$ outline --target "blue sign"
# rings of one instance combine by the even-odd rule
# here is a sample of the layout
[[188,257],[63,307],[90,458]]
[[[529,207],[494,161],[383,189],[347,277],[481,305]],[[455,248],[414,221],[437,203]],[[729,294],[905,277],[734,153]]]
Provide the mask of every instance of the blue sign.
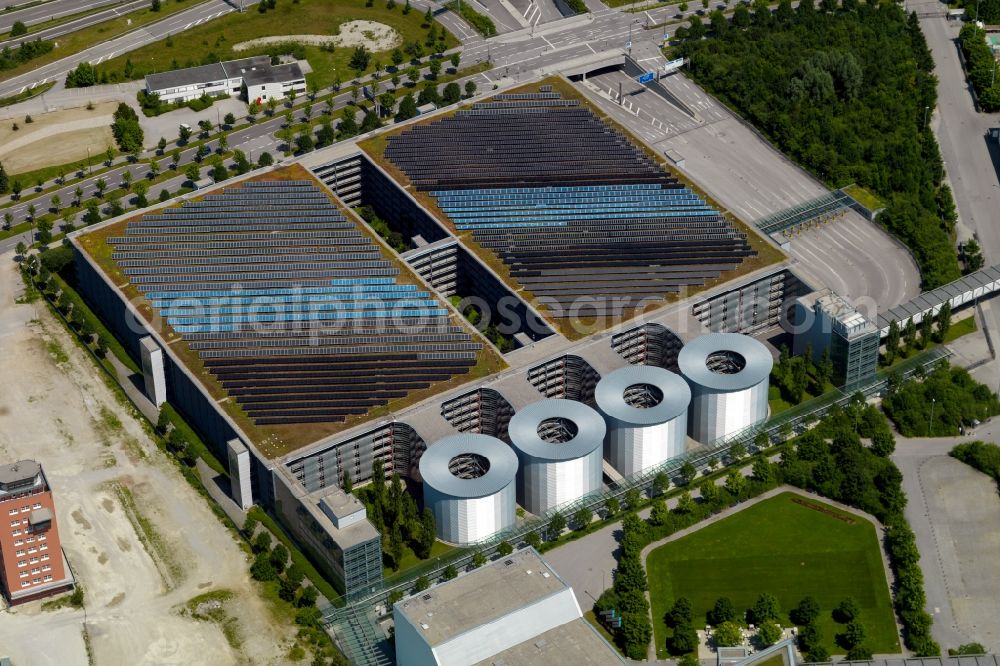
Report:
[[647,72],[639,76],[638,81],[640,83],[646,83],[650,82],[654,80],[656,76],[654,72]]

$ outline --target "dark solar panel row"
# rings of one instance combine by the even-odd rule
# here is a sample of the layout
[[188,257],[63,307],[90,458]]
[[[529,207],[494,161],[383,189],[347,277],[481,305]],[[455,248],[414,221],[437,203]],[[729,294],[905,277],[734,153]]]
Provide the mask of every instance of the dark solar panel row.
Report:
[[464,373],[475,364],[480,345],[461,327],[452,325],[447,308],[423,288],[398,282],[398,269],[354,223],[346,219],[314,181],[249,182],[128,224],[125,233],[109,240],[120,268],[172,329],[184,338],[230,395],[257,424],[338,422]]
[[716,278],[755,255],[747,237],[697,195],[667,173],[650,157],[621,133],[608,126],[586,108],[547,90],[536,93],[504,94],[446,119],[413,127],[390,139],[385,154],[417,188],[430,193],[459,231],[471,230],[474,241],[507,264],[512,279],[541,299],[560,307],[549,308],[554,317],[594,313],[618,316],[641,299],[655,299]]

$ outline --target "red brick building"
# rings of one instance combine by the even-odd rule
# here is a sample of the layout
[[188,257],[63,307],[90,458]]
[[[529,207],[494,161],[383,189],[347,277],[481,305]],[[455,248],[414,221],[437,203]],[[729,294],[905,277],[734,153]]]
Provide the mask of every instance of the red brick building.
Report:
[[0,580],[5,594],[12,605],[57,593],[72,588],[75,583],[61,548],[51,490],[40,464],[29,459],[11,464],[0,465]]

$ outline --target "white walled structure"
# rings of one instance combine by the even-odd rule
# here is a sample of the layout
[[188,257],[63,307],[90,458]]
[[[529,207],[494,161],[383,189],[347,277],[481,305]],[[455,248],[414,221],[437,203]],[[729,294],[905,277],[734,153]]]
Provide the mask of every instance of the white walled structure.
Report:
[[531,404],[517,412],[509,423],[508,433],[520,463],[518,478],[518,498],[521,505],[532,514],[541,515],[554,508],[600,490],[603,466],[603,444],[606,432],[606,425],[601,415],[586,405],[571,400],[549,399]]
[[464,545],[475,543],[513,525],[516,520],[516,481],[518,466],[517,456],[507,444],[495,438],[483,434],[467,433],[444,438],[429,447],[420,458],[419,468],[424,490],[424,505],[433,511],[438,535],[443,541]]
[[244,511],[248,510],[254,503],[252,494],[250,462],[250,453],[246,446],[238,439],[234,439],[227,442],[228,457],[232,496],[237,505]]
[[573,591],[533,549],[525,549],[394,604],[396,663],[400,666],[471,666],[475,664],[544,664],[548,666],[605,666],[625,663],[583,617]]
[[707,445],[765,420],[768,415],[768,399],[769,375],[773,366],[773,359],[766,346],[751,337],[739,334],[715,333],[699,337],[685,345],[678,357],[679,370],[690,385],[692,397],[688,423],[689,434],[694,439]]
[[686,450],[687,438],[687,414],[691,399],[691,390],[683,378],[665,369],[653,366],[638,365],[621,368],[603,377],[596,387],[595,400],[607,423],[605,457],[621,475],[628,477],[683,454]]
[[166,386],[164,366],[163,351],[151,336],[146,336],[140,340],[141,363],[143,370],[143,376],[146,395],[157,408],[167,401]]

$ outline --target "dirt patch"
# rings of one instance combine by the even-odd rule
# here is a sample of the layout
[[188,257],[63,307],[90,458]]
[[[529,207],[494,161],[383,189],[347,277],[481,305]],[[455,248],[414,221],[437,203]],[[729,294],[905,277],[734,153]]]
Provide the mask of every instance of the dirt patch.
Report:
[[[293,626],[276,623],[248,575],[247,557],[204,500],[183,478],[173,462],[158,450],[129,407],[123,406],[105,384],[100,372],[53,319],[43,303],[16,304],[18,278],[9,255],[0,260],[0,366],[0,376],[18,378],[5,384],[0,399],[7,413],[0,415],[0,451],[6,461],[30,457],[42,463],[53,490],[56,518],[66,556],[85,590],[87,643],[79,628],[84,621],[84,610],[66,608],[57,613],[40,614],[38,601],[5,613],[0,624],[0,644],[15,663],[87,664],[90,649],[93,663],[146,665],[191,663],[220,665],[283,663],[287,642],[293,638]],[[177,614],[175,607],[203,591],[198,587],[207,580],[233,593],[229,615],[238,619],[238,631]],[[140,540],[139,532],[154,540],[184,569],[176,588],[166,593],[155,563]],[[105,499],[120,504],[108,484],[123,484],[134,494],[138,531],[121,505],[109,512]],[[121,446],[129,438],[150,453],[140,461],[129,455]],[[38,340],[43,336],[59,346],[63,354],[53,354]],[[59,429],[74,433],[74,446],[66,446]],[[38,635],[46,636],[41,648]]]
[[115,507],[113,501],[109,498],[104,498],[101,503],[102,507],[109,513],[114,513]]
[[[83,107],[33,115],[31,123],[25,123],[25,117],[7,118],[0,121],[0,159],[10,175],[54,165],[86,159],[89,149],[92,157],[99,159],[109,145],[114,146],[114,141],[110,128],[116,103],[102,103],[89,110]],[[15,123],[18,129],[14,130]]]
[[377,22],[365,20],[356,20],[346,22],[340,25],[339,32],[335,35],[300,34],[263,37],[238,43],[233,46],[233,51],[242,51],[262,46],[292,42],[315,46],[330,45],[341,48],[352,48],[363,46],[370,51],[376,52],[389,50],[399,45],[402,40],[400,34],[390,26]]

